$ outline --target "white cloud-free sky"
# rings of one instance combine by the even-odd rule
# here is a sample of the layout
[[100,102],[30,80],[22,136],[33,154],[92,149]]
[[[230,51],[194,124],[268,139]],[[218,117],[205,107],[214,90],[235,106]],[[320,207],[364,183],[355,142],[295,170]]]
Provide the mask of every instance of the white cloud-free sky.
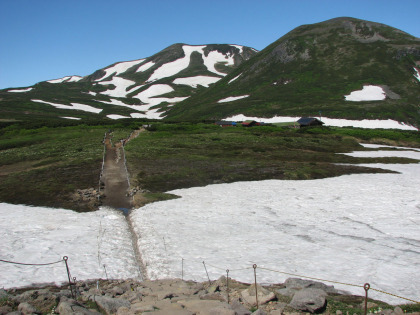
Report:
[[29,86],[41,81],[55,79],[70,75],[88,75],[99,69],[120,61],[128,61],[148,57],[175,43],[184,43],[194,45],[217,43],[224,43],[244,45],[261,50],[299,25],[315,23],[342,16],[348,16],[382,23],[398,28],[420,38],[420,25],[418,21],[418,13],[420,9],[420,0],[372,0],[368,1],[360,0],[345,1],[327,0],[300,0],[296,1],[276,0],[234,0],[224,1],[183,0],[179,1],[165,0],[156,1],[130,0],[113,1],[109,0],[71,1],[39,0],[2,0],[0,4],[0,26],[2,38],[0,53],[0,89]]

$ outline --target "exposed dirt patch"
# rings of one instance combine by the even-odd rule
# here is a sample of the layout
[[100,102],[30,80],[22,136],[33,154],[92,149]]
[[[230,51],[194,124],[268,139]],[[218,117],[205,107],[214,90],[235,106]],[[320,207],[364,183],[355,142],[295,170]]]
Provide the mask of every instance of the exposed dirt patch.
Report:
[[132,205],[131,200],[132,198],[128,195],[129,183],[127,178],[127,174],[124,162],[124,155],[122,143],[112,144],[111,137],[108,133],[105,142],[105,148],[106,152],[105,155],[104,168],[101,179],[104,185],[103,205],[118,209],[130,209]]

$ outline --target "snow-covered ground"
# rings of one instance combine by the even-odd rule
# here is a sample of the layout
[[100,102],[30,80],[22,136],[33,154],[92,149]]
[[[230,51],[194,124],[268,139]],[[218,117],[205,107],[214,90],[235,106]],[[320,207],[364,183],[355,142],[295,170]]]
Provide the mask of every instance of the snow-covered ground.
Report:
[[230,102],[234,101],[248,97],[250,96],[248,95],[243,95],[241,96],[233,96],[218,100],[218,103]]
[[228,84],[229,84],[239,78],[242,74],[242,73],[238,75],[229,81]]
[[220,77],[200,76],[196,76],[192,77],[188,77],[178,78],[173,81],[174,84],[188,85],[196,89],[198,85],[201,85],[205,87],[209,87],[209,85],[214,83],[220,80],[221,79]]
[[49,80],[47,82],[55,84],[59,83],[68,82],[77,82],[84,78],[80,76],[65,76],[65,77],[57,79]]
[[[148,274],[151,278],[180,277],[183,257],[185,278],[203,281],[207,279],[203,263],[204,260],[212,280],[226,274],[226,269],[230,270],[229,276],[248,283],[253,281],[252,264],[274,270],[300,275],[360,285],[368,282],[375,288],[416,300],[420,291],[420,278],[416,275],[420,267],[420,164],[376,165],[401,172],[401,174],[363,174],[316,180],[300,181],[271,180],[256,182],[242,182],[170,191],[183,198],[148,205],[131,213],[140,242],[139,246],[147,266]],[[291,276],[284,274],[258,269],[258,281],[266,283],[281,282]],[[403,300],[371,291],[370,295],[392,303],[405,303]],[[420,159],[420,150],[394,152],[393,155],[404,156]],[[365,294],[363,288],[335,285],[335,287],[361,295]],[[380,151],[379,155],[389,156],[389,151]],[[357,153],[368,157],[369,152]]]
[[[398,174],[357,174],[317,180],[295,181],[272,180],[215,185],[171,191],[183,198],[154,203],[132,211],[131,216],[139,242],[139,247],[150,278],[181,277],[181,265],[184,258],[184,279],[207,280],[203,260],[212,280],[230,271],[229,276],[244,282],[253,282],[252,264],[257,264],[257,280],[263,283],[282,282],[291,275],[267,271],[259,267],[298,275],[361,285],[368,281],[375,288],[416,300],[420,291],[420,279],[417,274],[420,269],[420,163],[416,164],[388,165],[379,164],[375,166],[401,172]],[[121,213],[106,209],[91,213],[77,213],[67,210],[11,205],[2,203],[0,207],[0,235],[2,239],[0,259],[28,263],[41,263],[57,261],[67,254],[72,275],[80,279],[105,277],[104,264],[110,278],[131,278],[137,275],[128,227]],[[32,283],[67,281],[64,263],[48,266],[20,266],[0,262],[0,287],[6,288],[27,285]],[[420,150],[354,152],[353,156],[403,156],[420,159]],[[370,291],[369,295],[394,304],[407,302],[394,297]],[[363,295],[364,289],[334,284],[336,288]]]
[[368,86],[363,86],[363,88],[364,89],[351,92],[350,94],[345,96],[346,101],[368,101],[383,100],[386,98],[386,94],[382,87],[378,86],[370,85],[366,85]]
[[420,83],[420,73],[418,69],[416,68],[414,68],[415,72],[414,76]]
[[[205,45],[199,46],[183,45],[182,48],[184,52],[184,57],[178,59],[172,62],[164,64],[160,67],[154,71],[147,81],[152,82],[159,79],[172,76],[187,68],[190,62],[192,52],[197,52],[201,54],[203,59],[204,64],[210,72],[223,76],[227,74],[218,71],[214,68],[216,63],[223,63],[227,65],[233,65],[234,61],[233,56],[226,56],[220,52],[214,51],[210,51],[207,56],[204,52]],[[242,46],[232,45],[238,48]]]
[[[366,119],[362,120],[355,120],[339,119],[324,117],[318,117],[323,123],[324,121],[325,126],[329,126],[344,127],[349,126],[361,128],[378,129],[390,129],[413,130],[419,130],[412,126],[389,119],[387,120],[370,120]],[[270,123],[291,122],[299,120],[302,117],[284,116],[275,116],[271,118],[266,118],[246,116],[241,114],[236,115],[225,118],[225,120],[230,121],[237,121],[254,120],[260,122]]]
[[[16,262],[34,264],[55,262],[61,260],[64,256],[68,256],[68,262],[71,274],[78,279],[106,278],[106,274],[111,278],[138,278],[138,268],[135,263],[131,240],[126,220],[121,212],[105,208],[95,212],[85,213],[78,213],[68,210],[25,206],[0,203],[0,235],[2,242],[0,249],[0,259]],[[66,267],[64,262],[47,266],[32,266],[18,265],[0,262],[0,286],[5,288],[25,286],[35,283],[62,283],[68,281]]]
[[122,62],[117,63],[107,68],[103,69],[105,73],[102,77],[96,80],[96,81],[100,81],[104,79],[113,74],[116,75],[126,72],[128,69],[134,66],[142,63],[146,59],[138,59],[138,60]]
[[71,105],[67,105],[49,102],[44,101],[36,99],[31,99],[31,101],[41,103],[47,104],[55,107],[61,109],[79,110],[83,111],[95,113],[100,113],[102,110],[89,105],[77,103],[71,103]]
[[101,94],[108,95],[114,97],[126,97],[126,96],[129,92],[128,93],[127,88],[133,85],[135,85],[135,82],[130,80],[125,79],[120,77],[115,76],[109,81],[103,81],[99,82],[99,84],[104,85],[114,85],[115,87],[116,88],[101,92]]
[[26,88],[24,89],[13,89],[6,91],[8,92],[21,93],[28,92],[34,89],[32,88]]

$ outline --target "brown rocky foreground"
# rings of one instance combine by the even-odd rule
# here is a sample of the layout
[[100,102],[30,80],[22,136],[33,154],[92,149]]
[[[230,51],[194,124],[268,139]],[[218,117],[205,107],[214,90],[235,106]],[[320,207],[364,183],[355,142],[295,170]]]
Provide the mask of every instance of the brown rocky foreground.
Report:
[[[79,281],[70,290],[68,286],[49,286],[41,288],[12,289],[8,290],[0,289],[0,314],[18,315],[25,314],[81,314],[85,315],[104,314],[130,315],[135,314],[141,314],[208,315],[225,315],[268,314],[272,315],[289,314],[320,313],[342,315],[364,314],[364,297],[351,295],[319,282],[294,278],[288,278],[284,284],[265,286],[244,284],[229,278],[222,277],[216,281],[200,283],[178,279],[159,280],[153,281],[149,280],[140,282],[133,280],[101,280]],[[369,300],[368,305],[368,312],[386,315],[396,315],[411,314],[398,307],[390,306],[382,302]]]

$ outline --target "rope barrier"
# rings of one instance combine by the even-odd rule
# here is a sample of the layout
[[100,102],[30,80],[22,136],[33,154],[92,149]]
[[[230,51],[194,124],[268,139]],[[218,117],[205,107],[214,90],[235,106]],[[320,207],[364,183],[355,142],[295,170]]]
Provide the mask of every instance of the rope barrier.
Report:
[[0,262],[3,262],[13,264],[21,265],[36,266],[42,266],[55,264],[63,262],[63,259],[60,260],[55,262],[47,263],[35,263],[37,264],[29,263],[24,263],[9,261],[0,259]]
[[370,290],[373,290],[378,292],[381,293],[396,297],[402,299],[415,303],[420,304],[420,301],[418,301],[410,299],[400,296],[387,292],[377,289],[373,288],[370,288]]
[[323,279],[311,277],[300,275],[284,272],[271,269],[262,267],[258,267],[261,269],[279,273],[285,274],[302,278],[305,278],[320,281],[333,283],[345,285],[350,286],[358,287],[363,288],[363,286],[354,284],[346,283],[335,281]]
[[[362,288],[365,288],[365,285],[359,285],[348,283],[323,279],[319,278],[311,277],[300,275],[284,272],[271,269],[262,267],[258,267],[261,269],[279,273],[285,274],[302,278],[305,278],[319,281],[332,283]],[[372,290],[385,294],[399,298],[412,302],[420,304],[420,301],[418,301],[399,296],[388,292],[373,288],[369,286],[369,289]]]

